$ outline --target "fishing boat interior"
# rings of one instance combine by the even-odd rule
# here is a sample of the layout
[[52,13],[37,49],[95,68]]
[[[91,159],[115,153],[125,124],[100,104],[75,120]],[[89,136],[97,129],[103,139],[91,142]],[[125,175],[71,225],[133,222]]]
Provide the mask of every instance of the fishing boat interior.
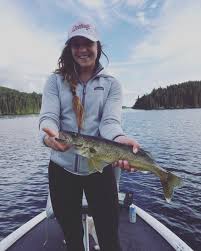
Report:
[[[135,205],[136,214],[136,218],[132,223],[129,217],[129,207],[130,201],[128,200],[132,197],[130,193],[119,193],[120,221],[119,233],[122,251],[163,251],[182,250],[191,251],[192,249],[183,241],[160,222],[140,208]],[[0,242],[0,251],[66,251],[68,248],[65,243],[62,231],[53,213],[50,202],[50,197],[48,199],[46,211],[41,213],[22,226]],[[89,216],[88,206],[85,198],[83,195],[83,213],[84,241],[85,249],[86,251],[99,250],[98,242],[95,233],[92,217]]]

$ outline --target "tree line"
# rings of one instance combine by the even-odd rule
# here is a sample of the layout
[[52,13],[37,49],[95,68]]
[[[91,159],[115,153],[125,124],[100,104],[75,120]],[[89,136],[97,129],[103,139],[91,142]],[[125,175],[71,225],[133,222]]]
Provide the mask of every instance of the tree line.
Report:
[[135,103],[132,108],[135,109],[167,109],[188,108],[201,108],[201,81],[187,81],[189,82],[184,82],[179,84],[171,85],[164,88],[153,89],[151,93],[149,94],[143,95],[142,97],[138,97]]
[[42,95],[34,92],[32,93],[28,93],[22,92],[12,89],[0,86],[0,115],[15,115],[32,114],[39,113],[41,105],[42,97]]

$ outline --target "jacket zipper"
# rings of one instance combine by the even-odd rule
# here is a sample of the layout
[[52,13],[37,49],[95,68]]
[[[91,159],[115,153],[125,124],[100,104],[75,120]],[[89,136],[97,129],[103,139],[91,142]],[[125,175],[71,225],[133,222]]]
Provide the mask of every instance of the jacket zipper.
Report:
[[[86,88],[87,82],[86,84],[82,83],[84,87],[83,88],[82,103],[83,108],[84,108],[85,102]],[[75,160],[75,172],[78,172],[78,167],[79,157],[76,153]],[[80,128],[78,128],[78,135],[80,132]]]
[[[85,104],[86,86],[89,81],[94,79],[97,75],[103,68],[104,67],[100,67],[98,71],[88,80],[85,84],[80,81],[83,86],[84,86],[83,88],[82,103],[83,109]],[[78,172],[79,156],[76,154],[75,157],[75,169],[74,167],[75,172]],[[80,133],[80,128],[78,128],[78,133]]]

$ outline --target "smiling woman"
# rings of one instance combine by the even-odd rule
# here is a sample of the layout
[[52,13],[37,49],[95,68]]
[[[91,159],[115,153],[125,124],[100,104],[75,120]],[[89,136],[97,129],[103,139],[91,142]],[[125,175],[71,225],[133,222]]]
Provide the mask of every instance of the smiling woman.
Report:
[[[70,43],[73,58],[76,63],[82,67],[80,68],[84,70],[82,71],[86,71],[86,68],[88,68],[87,70],[90,76],[94,69],[96,63],[97,53],[97,42],[94,42],[86,38],[78,36],[79,37],[72,38],[72,40]],[[82,76],[80,76],[80,79],[84,82],[85,82],[90,78],[82,74]]]
[[[64,131],[69,130],[87,135],[98,136],[130,145],[135,149],[140,146],[134,140],[125,136],[121,126],[121,118],[122,96],[121,86],[116,79],[105,72],[99,61],[102,54],[104,55],[95,26],[85,22],[80,22],[75,24],[70,28],[67,41],[58,62],[58,67],[48,80],[44,88],[40,118],[40,125],[41,139],[44,144],[52,149],[49,166],[49,186],[52,205],[56,217],[64,233],[66,243],[69,251],[84,250],[83,241],[83,236],[81,206],[83,192],[84,190],[90,211],[94,219],[95,226],[101,250],[121,251],[118,233],[118,199],[117,186],[113,167],[109,165],[105,167],[102,173],[95,171],[90,175],[87,159],[69,150],[70,145],[65,145],[55,140],[60,131]],[[130,170],[131,167],[126,160],[116,160],[115,166]]]
[[63,75],[64,80],[68,81],[70,85],[71,90],[73,97],[73,108],[75,112],[78,125],[81,128],[83,121],[83,106],[79,99],[79,95],[76,94],[77,79],[86,84],[89,79],[97,73],[102,71],[103,67],[100,65],[99,61],[102,54],[108,59],[105,53],[103,52],[101,43],[100,43],[97,31],[95,26],[91,24],[79,22],[72,26],[68,33],[68,39],[65,44],[64,48],[58,62],[59,68],[54,72]]

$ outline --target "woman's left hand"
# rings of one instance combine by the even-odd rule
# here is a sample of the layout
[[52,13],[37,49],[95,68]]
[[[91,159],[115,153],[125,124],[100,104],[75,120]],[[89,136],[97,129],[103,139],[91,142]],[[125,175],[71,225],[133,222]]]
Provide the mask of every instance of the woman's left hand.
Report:
[[[126,136],[118,136],[114,141],[125,144],[133,146],[133,152],[136,154],[137,153],[139,148],[140,148],[140,145],[133,139]],[[113,163],[113,166],[116,167],[120,167],[121,169],[125,169],[125,170],[133,172],[134,171],[136,171],[135,166],[129,165],[129,164],[127,160],[120,160],[118,161]]]

